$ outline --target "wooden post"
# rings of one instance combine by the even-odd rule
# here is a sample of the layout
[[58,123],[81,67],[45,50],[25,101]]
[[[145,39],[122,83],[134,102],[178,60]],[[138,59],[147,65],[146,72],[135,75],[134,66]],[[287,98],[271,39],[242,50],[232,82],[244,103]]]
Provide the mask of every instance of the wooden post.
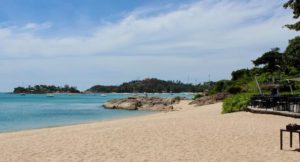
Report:
[[257,77],[256,75],[255,78],[255,79],[257,87],[261,95],[262,95],[262,91],[258,82]]
[[288,84],[292,95],[294,94],[292,86],[290,83],[290,81],[291,80],[287,79]]
[[[283,145],[283,141],[282,136],[283,132],[284,131],[280,130],[280,149],[282,150]],[[299,137],[300,139],[300,135],[299,133]]]
[[294,133],[290,132],[290,146],[292,149],[293,138],[293,134]]

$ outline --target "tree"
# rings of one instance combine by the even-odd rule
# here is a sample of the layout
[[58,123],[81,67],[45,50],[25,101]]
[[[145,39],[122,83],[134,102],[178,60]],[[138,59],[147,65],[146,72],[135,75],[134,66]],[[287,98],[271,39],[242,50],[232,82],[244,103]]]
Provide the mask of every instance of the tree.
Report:
[[50,86],[44,85],[36,85],[34,86],[28,86],[27,88],[23,87],[18,87],[14,89],[14,93],[29,93],[36,94],[53,93],[57,92],[64,93],[80,93],[80,91],[75,87],[66,86],[64,87],[58,87],[51,85]]
[[217,84],[215,85],[213,90],[211,90],[215,93],[224,92],[226,88],[230,83],[230,81],[228,80],[221,80],[215,83]]
[[[289,0],[288,2],[284,4],[284,8],[291,8],[293,11],[294,16],[293,17],[294,19],[298,19],[300,16],[300,0]],[[299,31],[300,31],[300,21],[298,22],[297,22],[294,24],[290,24],[284,25],[287,27],[292,30]]]
[[242,69],[234,71],[230,74],[232,75],[232,80],[236,80],[248,78],[251,76],[250,71],[249,69]]
[[278,48],[274,48],[270,51],[265,53],[260,57],[255,60],[252,61],[256,67],[257,66],[264,65],[263,69],[268,72],[274,72],[282,68],[283,68],[284,65],[283,54],[279,52],[280,49]]
[[299,71],[300,69],[300,38],[299,36],[289,41],[289,44],[287,48],[286,49],[285,53],[285,57],[288,63],[288,65],[289,65],[298,69]]

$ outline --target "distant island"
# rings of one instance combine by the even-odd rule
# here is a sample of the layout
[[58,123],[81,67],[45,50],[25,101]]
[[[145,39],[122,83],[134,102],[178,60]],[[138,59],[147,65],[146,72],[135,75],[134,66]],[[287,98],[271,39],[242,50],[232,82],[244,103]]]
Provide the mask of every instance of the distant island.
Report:
[[14,89],[13,93],[19,93],[34,94],[38,94],[55,93],[80,93],[80,92],[77,88],[72,86],[66,85],[63,87],[56,86],[52,85],[34,85],[36,86],[20,87],[14,88]]
[[136,80],[124,83],[118,86],[112,86],[98,85],[94,86],[87,90],[85,91],[88,93],[141,93],[171,93],[190,92],[203,92],[203,91],[211,89],[215,84],[215,82],[204,82],[202,85],[201,83],[196,85],[183,83],[180,81],[166,81],[155,78],[146,78],[148,79],[140,80]]
[[77,88],[72,86],[66,85],[62,87],[51,85],[39,85],[24,87],[15,87],[13,93],[39,94],[52,93],[170,93],[193,92],[201,92],[208,91],[214,87],[216,83],[211,81],[197,84],[196,85],[183,83],[180,81],[166,81],[154,78],[148,78],[143,80],[136,80],[128,82],[123,83],[120,85],[96,85],[82,92],[80,92]]

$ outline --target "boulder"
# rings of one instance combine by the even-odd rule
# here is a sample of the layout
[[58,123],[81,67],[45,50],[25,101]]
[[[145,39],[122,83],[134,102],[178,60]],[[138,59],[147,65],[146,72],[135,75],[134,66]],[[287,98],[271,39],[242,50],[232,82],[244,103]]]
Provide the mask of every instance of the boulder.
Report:
[[149,103],[144,103],[137,109],[142,110],[150,110],[154,105],[155,104]]
[[109,109],[113,109],[117,108],[118,104],[119,106],[120,101],[116,100],[110,100],[109,102],[105,102],[103,106],[105,108]]
[[173,110],[173,106],[172,105],[179,102],[181,98],[175,98],[171,99],[167,98],[153,97],[135,96],[133,97],[129,97],[125,99],[118,99],[107,101],[103,106],[108,109],[116,109],[135,110],[142,110],[161,111],[171,111]]
[[173,111],[174,107],[171,105],[166,105],[168,106],[164,105],[156,105],[154,108],[154,110],[163,111]]
[[198,98],[190,103],[190,105],[194,105],[199,106],[207,105],[217,103],[222,101],[230,94],[226,93],[218,93],[218,94],[210,96],[204,96],[200,98]]
[[138,105],[138,101],[134,101],[128,100],[130,101],[125,101],[120,103],[116,108],[120,109],[131,110],[137,110]]

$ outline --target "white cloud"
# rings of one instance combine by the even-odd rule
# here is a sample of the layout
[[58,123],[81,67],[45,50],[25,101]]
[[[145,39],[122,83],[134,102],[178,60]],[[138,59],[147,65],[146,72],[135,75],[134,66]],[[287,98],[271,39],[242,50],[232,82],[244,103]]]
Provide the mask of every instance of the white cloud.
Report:
[[25,30],[40,30],[47,29],[52,27],[52,23],[49,22],[41,23],[42,24],[34,23],[31,22],[26,24],[25,25],[22,29]]
[[[205,0],[175,9],[177,10],[153,16],[145,16],[142,9],[134,11],[122,20],[116,23],[98,27],[97,31],[89,36],[73,36],[63,37],[57,36],[49,38],[43,37],[31,32],[23,31],[15,32],[15,28],[0,28],[0,56],[5,57],[29,57],[33,56],[50,57],[69,55],[79,56],[112,54],[123,55],[147,55],[151,54],[162,55],[166,54],[179,55],[190,54],[195,55],[199,55],[207,53],[218,53],[222,50],[226,50],[239,49],[243,48],[248,49],[257,46],[264,47],[272,42],[274,45],[268,48],[275,46],[282,46],[283,42],[287,42],[287,38],[291,37],[293,33],[281,28],[285,24],[291,21],[291,14],[282,8],[277,1],[261,1],[253,0],[244,2],[223,0],[224,1],[211,1]],[[39,30],[51,27],[50,23],[37,24],[35,23],[28,23],[22,28],[30,30]],[[156,10],[144,9],[146,13]],[[280,43],[274,43],[276,41]]]
[[230,78],[230,72],[238,68],[251,66],[250,60],[255,58],[267,50],[274,47],[285,47],[289,39],[295,36],[294,32],[282,28],[283,25],[293,21],[291,12],[282,8],[282,0],[249,0],[245,1],[235,0],[203,0],[198,2],[178,7],[171,11],[169,7],[148,8],[144,8],[133,11],[116,23],[108,23],[91,29],[94,33],[87,35],[66,36],[54,35],[48,37],[41,35],[37,32],[51,27],[52,23],[38,24],[30,22],[21,27],[0,27],[0,53],[1,75],[0,84],[4,90],[14,86],[33,84],[73,84],[85,89],[92,85],[101,83],[110,84],[120,83],[126,80],[141,78],[150,76],[165,79],[181,80],[186,81],[188,75],[200,81],[206,81],[210,73],[213,80]]

